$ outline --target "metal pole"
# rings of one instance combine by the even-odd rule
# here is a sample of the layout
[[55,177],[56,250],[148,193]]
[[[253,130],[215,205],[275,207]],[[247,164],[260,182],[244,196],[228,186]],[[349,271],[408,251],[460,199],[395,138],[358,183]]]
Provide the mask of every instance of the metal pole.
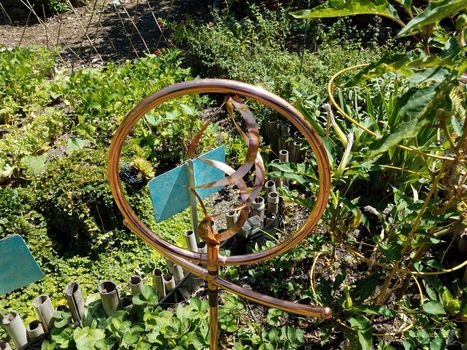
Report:
[[218,268],[217,261],[219,257],[219,245],[217,244],[207,243],[207,250],[208,262],[207,266],[208,272],[208,299],[209,303],[210,323],[210,350],[218,350],[218,297],[219,287],[214,281],[218,276]]
[[190,201],[192,220],[193,231],[195,235],[196,241],[197,242],[199,242],[198,227],[197,204],[197,200],[196,196],[191,189],[195,190],[195,185],[194,170],[193,163],[190,159],[187,163],[188,167],[187,175],[188,177],[189,191]]

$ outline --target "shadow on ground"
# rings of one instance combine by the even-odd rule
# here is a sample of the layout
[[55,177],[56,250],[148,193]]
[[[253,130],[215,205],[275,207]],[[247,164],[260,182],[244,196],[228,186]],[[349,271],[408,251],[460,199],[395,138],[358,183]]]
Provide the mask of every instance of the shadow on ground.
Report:
[[82,38],[80,43],[66,47],[62,52],[62,57],[66,60],[72,60],[78,57],[83,61],[89,63],[96,63],[101,61],[120,61],[137,58],[143,56],[147,53],[154,53],[159,49],[169,46],[168,38],[170,33],[164,24],[168,22],[180,23],[189,18],[198,21],[205,21],[209,16],[209,7],[204,0],[166,1],[151,0],[146,2],[130,6],[107,4],[97,15],[101,17],[95,24]]

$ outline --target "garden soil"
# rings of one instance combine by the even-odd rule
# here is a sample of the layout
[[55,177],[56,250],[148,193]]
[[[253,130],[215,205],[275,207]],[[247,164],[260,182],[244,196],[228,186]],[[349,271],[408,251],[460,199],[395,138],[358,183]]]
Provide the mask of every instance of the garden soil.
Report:
[[158,53],[162,49],[171,45],[168,39],[170,29],[167,23],[181,23],[189,18],[201,22],[208,20],[211,7],[211,1],[193,0],[97,0],[89,2],[86,6],[74,8],[70,11],[45,19],[39,19],[40,15],[34,11],[20,20],[13,20],[0,10],[0,46],[9,47],[26,47],[30,46],[41,47],[58,50],[63,65],[70,68],[77,68],[101,65],[109,60],[119,62],[144,56],[147,52],[152,53]]

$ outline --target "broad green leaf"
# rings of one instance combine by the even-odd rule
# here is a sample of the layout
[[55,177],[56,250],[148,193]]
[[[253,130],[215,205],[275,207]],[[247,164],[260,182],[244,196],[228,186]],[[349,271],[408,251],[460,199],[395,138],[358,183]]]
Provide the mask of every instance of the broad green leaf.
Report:
[[442,350],[446,348],[446,340],[438,336],[430,342],[430,350]]
[[150,298],[155,296],[156,294],[153,289],[149,286],[145,285],[143,285],[141,289],[141,293],[145,299],[145,300],[149,300]]
[[84,149],[86,147],[90,144],[90,141],[88,140],[84,140],[77,138],[72,138],[70,139],[69,139],[67,144],[66,153],[70,154],[71,152]]
[[[397,104],[393,114],[398,115],[392,118],[396,123],[403,122],[409,120],[415,120],[420,118],[427,110],[427,108],[433,100],[435,96],[438,91],[437,90],[442,84],[437,85],[435,84],[425,88],[412,88],[407,91],[399,100]],[[392,128],[395,125],[391,125]]]
[[409,339],[407,339],[403,341],[403,345],[405,350],[413,350],[415,349],[415,345],[413,341]]
[[62,328],[68,324],[68,319],[61,319],[59,320],[55,320],[54,325],[55,328]]
[[[350,79],[345,84],[346,87],[351,87],[369,79],[377,77],[390,73],[394,73],[409,77],[419,72],[422,72],[427,69],[434,69],[438,74],[435,76],[430,76],[430,71],[421,74],[426,74],[426,80],[421,82],[435,81],[440,82],[443,75],[449,72],[448,70],[463,72],[463,66],[459,64],[459,59],[462,54],[462,50],[458,47],[456,39],[448,41],[453,44],[448,48],[444,49],[442,55],[434,55],[428,56],[422,52],[410,52],[402,54],[398,53],[386,53],[380,60],[376,61],[361,69]],[[439,74],[436,70],[442,70]],[[416,83],[415,79],[412,84]]]
[[325,3],[314,8],[290,13],[296,18],[321,18],[336,17],[369,14],[385,16],[394,19],[399,20],[397,12],[391,4],[385,0],[357,0],[347,1],[341,0],[339,1],[328,1]]
[[366,314],[375,315],[381,315],[387,317],[394,317],[396,314],[396,312],[390,309],[388,306],[384,305],[359,305],[353,307],[353,310],[366,313]]
[[89,327],[75,329],[73,334],[73,338],[76,344],[77,350],[86,350],[93,349],[98,341],[105,339],[105,332],[100,329],[93,329]]
[[372,350],[372,328],[368,319],[362,316],[360,317],[353,317],[349,318],[349,322],[353,328],[356,328],[359,342],[363,350]]
[[13,173],[16,167],[10,165],[5,163],[5,161],[1,160],[0,161],[0,178],[6,178],[10,177]]
[[55,350],[56,348],[56,343],[54,341],[50,341],[47,339],[45,339],[41,346],[41,350]]
[[441,303],[434,301],[430,301],[423,304],[422,307],[425,312],[432,315],[444,315],[446,312]]
[[430,337],[427,331],[423,329],[418,329],[416,333],[416,335],[417,339],[420,344],[424,344],[428,342],[430,338]]
[[[431,123],[435,123],[437,115],[443,115],[439,113],[449,114],[451,107],[449,95],[453,85],[453,80],[446,80],[439,84],[435,84],[426,88],[411,88],[399,99],[398,104],[394,110],[398,117],[392,118],[397,125],[392,126],[394,130],[380,139],[372,143],[370,148],[369,157],[373,157],[387,151],[392,147],[404,140],[414,138],[423,127]],[[400,123],[405,120],[410,121]]]
[[137,345],[136,348],[136,350],[150,350],[152,345],[147,342],[143,340],[140,340]]
[[446,286],[444,286],[443,289],[441,296],[445,309],[447,310],[449,314],[454,315],[460,312],[461,306],[461,301],[458,299],[453,297],[452,295]]
[[151,114],[147,114],[145,117],[145,119],[150,126],[157,126],[158,120],[159,118],[156,116]]
[[378,245],[378,249],[382,252],[387,259],[388,263],[389,262],[397,260],[400,260],[402,256],[401,255],[402,244],[398,241],[393,241],[393,242],[385,244],[382,243]]
[[123,341],[127,344],[129,345],[137,343],[139,339],[139,335],[140,336],[138,332],[125,332],[123,335]]
[[392,147],[398,144],[403,140],[415,137],[418,133],[420,129],[428,123],[426,120],[413,120],[406,123],[401,124],[395,131],[390,134],[385,136],[379,140],[375,141],[372,145],[372,151],[369,152],[368,156],[370,158],[387,151]]
[[427,8],[420,14],[412,19],[398,34],[399,37],[409,35],[423,30],[426,26],[438,23],[443,19],[450,16],[455,14],[467,8],[467,2],[464,0],[442,0],[440,1],[431,1]]
[[379,280],[380,276],[378,273],[376,273],[372,275],[357,283],[356,287],[353,292],[354,298],[359,300],[362,301],[369,297],[375,290]]
[[410,75],[408,79],[413,85],[417,85],[423,83],[427,83],[434,82],[439,83],[445,80],[449,76],[450,72],[446,69],[439,67],[432,67],[434,68],[429,68],[421,70],[414,71],[412,75]]
[[21,165],[27,169],[32,175],[38,175],[42,173],[45,169],[47,161],[47,154],[42,154],[44,155],[36,156],[28,156],[24,157],[21,161]]

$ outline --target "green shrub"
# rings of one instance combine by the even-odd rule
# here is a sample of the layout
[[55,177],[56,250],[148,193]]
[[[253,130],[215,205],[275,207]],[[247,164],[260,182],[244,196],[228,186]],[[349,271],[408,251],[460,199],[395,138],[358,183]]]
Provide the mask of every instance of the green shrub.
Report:
[[321,37],[326,39],[315,52],[305,49],[292,51],[292,47],[303,47],[301,36],[305,29],[290,17],[286,9],[281,9],[274,12],[251,7],[251,15],[238,20],[230,16],[216,13],[212,22],[198,27],[194,24],[179,27],[175,35],[176,41],[186,44],[194,66],[206,77],[220,77],[238,80],[261,86],[287,99],[295,100],[314,94],[322,94],[324,87],[331,75],[341,68],[354,63],[364,62],[380,55],[380,50],[374,47],[363,49],[360,42],[340,42],[331,34],[326,35],[319,22],[311,22],[306,36],[313,38],[307,46],[315,46]]
[[[48,293],[57,305],[63,304],[63,288],[74,279],[81,284],[85,293],[95,293],[96,283],[105,278],[113,279],[122,284],[134,273],[149,273],[154,266],[161,266],[163,259],[126,229],[112,198],[106,175],[106,158],[111,136],[127,112],[144,97],[171,84],[190,78],[189,70],[180,68],[180,53],[168,50],[162,56],[151,56],[121,65],[111,64],[101,68],[78,71],[67,77],[63,72],[53,73],[54,55],[45,51],[32,49],[16,49],[0,52],[0,65],[5,73],[0,79],[2,96],[12,106],[2,130],[0,144],[0,239],[15,232],[22,235],[45,274],[44,279],[11,293],[0,301],[1,313],[15,308],[29,322],[34,315],[31,300],[41,293]],[[184,147],[203,122],[198,116],[198,111],[208,101],[205,97],[189,96],[166,104],[149,115],[146,120],[138,124],[125,147],[122,165],[130,165],[137,174],[145,170],[140,166],[149,160],[157,173],[164,171],[163,164],[172,166],[183,158]],[[190,227],[189,213],[182,213],[174,219],[156,225],[147,189],[141,186],[137,188],[127,187],[130,203],[144,221],[168,240],[179,243],[184,230]],[[212,147],[215,141],[210,128],[199,150]],[[145,172],[143,186],[148,179]],[[25,79],[30,74],[31,82]]]
[[18,124],[21,120],[20,118],[46,104],[51,100],[51,94],[47,86],[50,78],[53,74],[53,69],[55,65],[56,52],[43,49],[31,49],[23,48],[7,49],[3,47],[0,50],[0,99],[3,103],[0,107],[0,124]]

